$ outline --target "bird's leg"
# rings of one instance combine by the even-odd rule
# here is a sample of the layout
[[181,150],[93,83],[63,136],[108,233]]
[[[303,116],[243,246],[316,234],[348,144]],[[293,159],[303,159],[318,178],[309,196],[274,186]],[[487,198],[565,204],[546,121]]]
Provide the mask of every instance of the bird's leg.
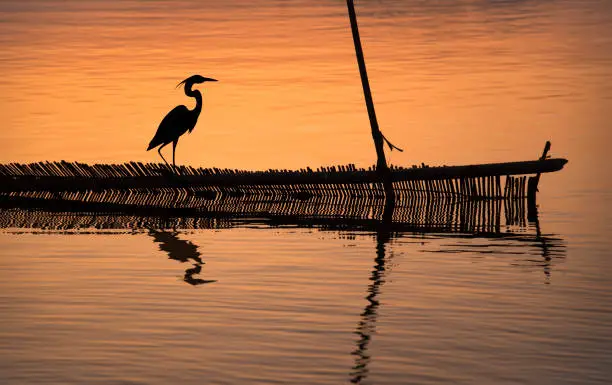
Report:
[[160,156],[164,161],[169,168],[170,168],[170,166],[163,156],[161,152],[162,148],[166,146],[169,143],[167,143],[163,144],[163,145],[159,147],[158,152]]
[[175,160],[175,149],[177,145],[178,141],[178,139],[177,139],[173,141],[173,165],[176,169]]

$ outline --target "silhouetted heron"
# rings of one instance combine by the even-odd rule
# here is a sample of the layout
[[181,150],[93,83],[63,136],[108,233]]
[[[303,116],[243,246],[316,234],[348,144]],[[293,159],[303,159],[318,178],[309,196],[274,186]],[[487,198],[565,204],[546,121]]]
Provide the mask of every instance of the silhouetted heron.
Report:
[[199,84],[208,81],[218,81],[212,78],[208,78],[198,75],[194,75],[177,84],[177,88],[182,84],[184,84],[185,95],[196,98],[196,105],[194,109],[190,110],[184,105],[180,105],[171,110],[163,119],[160,124],[155,135],[149,144],[147,151],[159,146],[158,153],[167,165],[170,166],[161,153],[161,149],[172,142],[173,144],[173,166],[175,166],[175,151],[179,137],[189,130],[190,134],[196,124],[202,108],[202,95],[200,91],[190,89],[195,84]]

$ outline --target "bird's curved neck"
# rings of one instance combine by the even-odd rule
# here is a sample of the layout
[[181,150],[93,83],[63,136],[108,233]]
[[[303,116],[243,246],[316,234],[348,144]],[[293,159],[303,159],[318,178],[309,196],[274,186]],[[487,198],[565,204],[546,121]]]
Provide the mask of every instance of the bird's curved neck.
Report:
[[185,87],[185,94],[190,97],[194,97],[196,100],[196,105],[193,111],[197,114],[199,114],[202,108],[202,95],[199,90],[192,90],[192,84],[186,84]]

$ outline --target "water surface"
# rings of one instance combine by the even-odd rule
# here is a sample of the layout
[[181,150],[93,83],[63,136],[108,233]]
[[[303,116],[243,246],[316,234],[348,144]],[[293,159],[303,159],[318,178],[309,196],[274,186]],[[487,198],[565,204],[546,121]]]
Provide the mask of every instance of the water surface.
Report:
[[[503,1],[465,0],[432,2],[383,0],[357,2],[362,37],[380,125],[386,136],[406,152],[390,154],[392,164],[455,164],[536,159],[546,140],[552,140],[552,154],[571,160],[562,172],[541,177],[539,224],[502,227],[499,237],[469,234],[396,233],[275,226],[265,222],[191,229],[180,228],[50,229],[31,223],[28,228],[4,227],[0,233],[0,379],[4,384],[321,383],[608,384],[612,379],[612,284],[609,150],[612,103],[612,5],[604,0]],[[192,104],[174,85],[195,72],[221,81],[204,89],[205,107],[196,129],[178,143],[177,162],[196,166],[235,167],[253,169],[311,167],[340,163],[373,164],[374,156],[344,2],[324,0],[306,1],[32,1],[0,2],[0,73],[1,163],[67,159],[89,162],[157,161],[156,153],[144,151],[162,116],[176,104]]]

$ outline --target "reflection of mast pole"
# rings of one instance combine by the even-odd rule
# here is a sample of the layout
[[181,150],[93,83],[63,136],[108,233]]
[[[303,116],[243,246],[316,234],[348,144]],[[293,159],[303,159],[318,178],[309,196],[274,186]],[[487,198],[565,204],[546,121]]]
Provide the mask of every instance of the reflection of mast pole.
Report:
[[536,208],[536,212],[532,212],[532,216],[529,221],[533,221],[536,229],[536,241],[542,252],[541,255],[544,261],[542,265],[545,276],[546,281],[545,282],[546,284],[550,283],[552,259],[550,255],[549,247],[546,238],[542,237],[539,220],[539,217]]
[[361,314],[361,319],[357,327],[356,333],[359,337],[357,343],[357,347],[351,354],[355,356],[355,364],[350,373],[351,383],[359,383],[368,376],[368,366],[371,357],[368,353],[368,346],[373,334],[376,332],[375,327],[378,315],[377,311],[380,304],[377,298],[380,292],[381,287],[385,282],[384,278],[386,270],[385,248],[390,236],[389,232],[382,228],[377,234],[376,256],[374,268],[371,273],[370,278],[371,283],[368,287],[368,295],[365,297],[368,302]]

